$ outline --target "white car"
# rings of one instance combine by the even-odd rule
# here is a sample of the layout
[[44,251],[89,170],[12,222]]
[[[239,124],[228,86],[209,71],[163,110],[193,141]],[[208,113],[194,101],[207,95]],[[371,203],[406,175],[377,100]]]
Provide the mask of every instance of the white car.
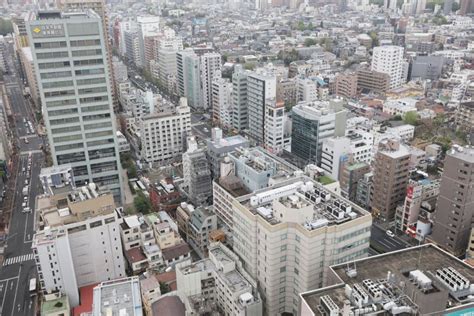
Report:
[[25,207],[22,212],[25,213],[31,213],[32,211],[30,207]]
[[24,203],[23,201],[22,206],[24,209],[27,205],[27,203],[25,202]]
[[389,237],[394,237],[395,235],[391,230],[387,230],[386,233]]

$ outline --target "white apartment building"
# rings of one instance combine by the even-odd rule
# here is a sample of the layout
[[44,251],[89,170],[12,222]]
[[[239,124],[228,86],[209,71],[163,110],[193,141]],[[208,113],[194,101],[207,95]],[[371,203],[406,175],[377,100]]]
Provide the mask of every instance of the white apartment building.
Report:
[[157,54],[156,58],[158,75],[157,77],[161,85],[170,92],[175,92],[176,87],[177,73],[177,52],[183,50],[183,45],[182,38],[175,36],[174,31],[166,30],[164,36],[160,38],[158,43]]
[[405,99],[394,99],[386,100],[383,105],[383,112],[393,116],[398,115],[402,116],[402,117],[409,112],[417,112],[417,110],[416,106],[417,100],[408,98],[403,98]]
[[138,40],[139,44],[140,62],[138,66],[143,67],[147,67],[147,61],[149,62],[146,57],[146,51],[145,38],[158,35],[160,31],[160,17],[156,16],[137,16]]
[[51,196],[40,196],[37,200],[38,228],[31,244],[37,265],[40,286],[43,291],[59,291],[67,295],[71,306],[75,308],[79,303],[79,288],[88,285],[103,281],[111,280],[126,276],[120,236],[119,219],[115,209],[112,194],[98,191],[92,183],[87,187],[82,187],[73,191]]
[[227,79],[216,73],[213,79],[212,84],[212,118],[214,122],[218,125],[226,127],[232,127],[232,83]]
[[373,49],[373,55],[372,59],[371,70],[383,73],[390,75],[390,89],[396,88],[400,86],[405,82],[406,78],[403,77],[404,69],[404,62],[403,58],[404,52],[404,48],[402,47],[391,45],[386,46],[378,46]]
[[327,139],[323,142],[321,162],[321,168],[325,170],[335,180],[339,180],[339,174],[344,163],[350,160],[354,162],[363,162],[370,164],[372,159],[374,138],[373,134],[357,130],[349,130],[344,137],[332,137]]
[[200,58],[201,85],[202,93],[201,91],[202,101],[202,105],[204,109],[213,110],[213,104],[212,85],[215,74],[220,74],[221,66],[221,55],[218,53],[204,53]]
[[306,79],[300,78],[297,81],[296,85],[297,93],[296,91],[297,97],[297,101],[300,102],[313,102],[318,100],[318,88],[316,82],[310,79]]
[[209,251],[209,258],[201,260],[185,266],[178,267],[176,271],[177,289],[178,295],[184,303],[186,308],[186,315],[201,315],[206,312],[210,313],[223,311],[227,315],[238,316],[258,316],[262,315],[262,304],[255,279],[249,276],[243,268],[241,263],[238,258],[232,251],[221,244],[217,243],[210,246]]
[[141,155],[148,163],[161,164],[180,157],[183,151],[183,146],[186,135],[189,135],[191,131],[191,113],[185,98],[181,98],[179,105],[170,111],[152,113],[143,117],[139,124],[140,135],[142,148]]
[[386,129],[386,133],[389,134],[393,135],[399,138],[406,143],[410,141],[414,138],[415,130],[415,126],[408,124],[398,126],[394,127],[390,127]]
[[298,293],[325,286],[328,266],[357,258],[366,257],[368,253],[370,230],[372,219],[369,213],[345,199],[333,193],[306,177],[294,176],[283,181],[249,194],[241,195],[234,191],[229,192],[216,182],[214,186],[214,207],[217,214],[223,211],[222,206],[227,205],[231,208],[232,228],[229,228],[234,242],[233,250],[239,256],[244,268],[259,284],[258,289],[263,301],[265,315],[280,315],[286,312],[298,314]]
[[248,135],[252,138],[259,144],[264,144],[265,136],[264,128],[265,122],[264,123],[265,117],[264,113],[267,100],[276,99],[276,77],[272,75],[268,75],[264,73],[249,72],[247,76],[247,97],[248,119]]
[[283,149],[289,144],[290,138],[288,135],[285,135],[285,119],[286,119],[284,106],[284,102],[277,102],[274,100],[267,100],[265,107],[264,130],[264,148],[270,152],[276,154],[283,152]]
[[72,164],[76,186],[94,182],[100,186],[107,186],[117,199],[121,199],[121,170],[116,135],[116,122],[113,110],[111,87],[105,37],[100,17],[92,11],[83,12],[46,14],[46,17],[39,13],[36,19],[27,23],[27,29],[32,51],[43,110],[43,114],[54,165]]

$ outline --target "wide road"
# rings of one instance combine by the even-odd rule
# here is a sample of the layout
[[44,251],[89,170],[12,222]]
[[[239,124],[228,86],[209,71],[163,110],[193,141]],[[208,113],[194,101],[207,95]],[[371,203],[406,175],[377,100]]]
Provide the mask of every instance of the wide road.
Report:
[[388,236],[385,230],[376,224],[372,224],[370,241],[371,247],[372,247],[379,252],[384,253],[403,249],[409,246],[406,242],[396,236],[392,237]]
[[[30,105],[23,95],[23,84],[18,76],[19,65],[13,58],[12,50],[9,46],[10,55],[7,61],[9,65],[10,73],[4,76],[6,86],[10,104],[14,115],[14,124],[13,133],[20,151],[18,166],[17,175],[15,183],[13,206],[4,255],[4,261],[0,271],[0,316],[8,316],[35,315],[36,307],[36,297],[29,295],[29,282],[31,278],[36,278],[36,268],[31,247],[34,230],[34,219],[35,199],[37,195],[42,193],[39,178],[39,173],[44,160],[43,154],[40,148],[42,140],[37,134],[33,113]],[[33,213],[23,212],[25,206],[29,207]],[[27,195],[23,196],[23,187],[28,186]]]

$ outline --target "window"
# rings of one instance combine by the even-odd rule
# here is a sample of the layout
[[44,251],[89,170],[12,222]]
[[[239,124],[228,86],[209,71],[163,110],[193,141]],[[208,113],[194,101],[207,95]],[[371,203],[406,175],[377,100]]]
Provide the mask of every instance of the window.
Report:
[[72,76],[72,72],[70,71],[58,71],[60,72],[55,72],[41,73],[40,75],[41,79],[53,79],[66,77],[70,77]]
[[297,275],[299,275],[299,270],[296,268],[294,268],[294,273]]
[[51,101],[47,101],[46,103],[46,107],[67,106],[65,105],[75,105],[76,103],[76,99],[61,99],[63,100]]
[[103,64],[103,59],[93,59],[89,60],[82,60],[74,61],[74,66],[79,66],[94,65]]
[[37,53],[36,55],[38,60],[39,59],[46,59],[61,58],[68,57],[68,52],[66,51],[62,51],[60,52],[53,52]]
[[286,272],[286,267],[281,267],[280,269],[280,273],[282,273]]
[[286,251],[287,249],[287,245],[282,245],[281,247],[281,251]]
[[98,221],[97,221],[90,223],[90,228],[98,227],[102,225],[102,221],[100,220]]
[[80,50],[72,51],[72,55],[73,57],[86,56],[100,55],[102,54],[102,50],[100,49],[89,49],[85,50]]
[[104,68],[97,68],[95,69],[89,69],[75,70],[75,74],[78,76],[89,75],[104,74],[105,72]]
[[62,87],[66,87],[73,86],[73,81],[67,80],[68,81],[51,82],[47,82],[43,83],[43,89],[55,88]]
[[41,69],[51,69],[58,68],[69,67],[70,66],[70,62],[68,61],[65,61],[61,62],[38,63],[38,68]]
[[76,81],[78,86],[82,85],[86,85],[99,84],[107,82],[105,78],[92,78],[90,79],[80,79]]
[[45,49],[56,48],[67,47],[67,43],[64,41],[60,41],[58,42],[52,42],[38,43],[34,43],[34,47],[37,49]]
[[98,39],[94,39],[96,40],[78,40],[70,41],[71,48],[72,47],[77,47],[92,46],[96,46],[101,44],[100,40]]

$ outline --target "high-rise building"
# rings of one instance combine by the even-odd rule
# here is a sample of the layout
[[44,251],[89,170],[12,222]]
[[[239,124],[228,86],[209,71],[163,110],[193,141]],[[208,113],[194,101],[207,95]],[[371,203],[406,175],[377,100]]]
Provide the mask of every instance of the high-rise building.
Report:
[[197,206],[209,204],[212,194],[212,180],[210,167],[206,155],[205,148],[199,148],[196,140],[193,135],[192,137],[188,137],[188,150],[182,155],[183,165],[183,187],[191,201]]
[[[160,30],[160,18],[157,16],[138,16],[137,19],[138,39],[139,45],[140,62],[139,67],[145,68],[149,67],[149,63],[153,54],[153,49],[149,46],[153,47],[153,37],[158,35]],[[149,52],[147,54],[147,47]],[[149,44],[151,40],[151,45]]]
[[374,48],[373,51],[371,70],[383,73],[390,75],[390,89],[396,88],[402,85],[406,78],[403,78],[404,66],[403,56],[404,54],[404,48],[397,46],[389,45],[387,46],[379,46]]
[[[159,165],[172,161],[181,156],[184,150],[185,137],[191,132],[191,114],[190,109],[187,105],[185,98],[181,98],[179,105],[168,109],[163,109],[159,112],[155,112],[145,116],[140,121],[139,126],[142,146],[141,155],[143,159],[150,163],[155,163]],[[175,126],[172,128],[169,126]]]
[[221,212],[222,203],[230,207],[230,232],[233,242],[233,250],[240,258],[247,273],[258,281],[258,289],[262,297],[265,315],[279,315],[286,312],[297,316],[299,301],[298,293],[323,286],[327,279],[327,266],[356,258],[366,257],[369,245],[370,228],[372,221],[370,214],[361,208],[328,190],[306,177],[291,176],[279,182],[250,194],[232,189],[228,190],[219,184],[225,182],[225,177],[214,183],[215,204],[220,208],[216,211]]
[[344,136],[345,132],[345,128],[347,111],[343,108],[340,100],[333,100],[329,102],[322,101],[312,102],[301,102],[292,108],[293,116],[292,131],[291,152],[306,164],[312,163],[320,165],[321,160],[323,140],[335,136]]
[[32,242],[33,252],[37,263],[39,283],[42,290],[49,292],[60,291],[68,296],[71,306],[77,306],[79,302],[79,287],[95,284],[99,282],[126,276],[120,236],[120,221],[111,192],[97,190],[94,184],[90,183],[89,185],[68,191],[62,188],[61,193],[39,197],[36,213],[38,218],[37,229]]
[[248,120],[247,97],[247,71],[246,73],[241,65],[236,65],[234,68],[234,72],[232,76],[232,127],[239,131],[242,131],[248,127]]
[[267,100],[265,107],[264,114],[265,115],[264,122],[264,145],[265,149],[272,153],[278,154],[284,151],[285,146],[289,145],[290,136],[285,134],[285,120],[286,120],[284,103],[280,101],[276,101],[274,99],[270,100]]
[[202,105],[205,110],[213,110],[213,106],[212,83],[214,78],[218,73],[220,76],[221,64],[221,55],[218,53],[204,53],[200,58],[201,85],[202,93]]
[[175,35],[174,31],[170,30],[165,30],[164,36],[160,38],[158,44],[157,44],[155,60],[157,62],[158,74],[158,78],[160,85],[170,93],[177,93],[176,88],[177,82],[177,52],[183,50],[183,45],[182,38]]
[[265,107],[267,100],[276,99],[276,77],[272,75],[262,73],[250,72],[247,77],[247,96],[248,118],[249,125],[248,126],[249,136],[255,140],[257,144],[264,144],[265,138],[265,134],[264,130],[265,124]]
[[178,96],[187,97],[188,105],[193,108],[202,108],[201,89],[200,62],[199,56],[195,53],[193,49],[185,49],[185,50],[177,52],[177,80]]
[[216,125],[225,127],[230,128],[232,125],[232,83],[226,78],[222,78],[219,71],[214,77],[212,83],[212,120]]
[[473,7],[472,0],[460,0],[460,7],[459,14],[461,15],[465,15],[472,12]]
[[[58,3],[59,3],[58,7],[62,10],[66,11],[69,10],[78,11],[78,10],[82,11],[93,10],[97,14],[98,14],[102,21],[102,29],[103,29],[106,53],[107,62],[109,66],[109,79],[111,84],[113,85],[113,78],[112,55],[111,42],[108,35],[109,25],[109,17],[107,13],[106,2],[105,0],[59,0]],[[114,109],[116,109],[118,105],[117,93],[114,86],[112,86],[112,97],[113,101]]]
[[389,90],[390,84],[390,75],[381,72],[373,71],[367,68],[362,68],[362,67],[357,70],[357,89],[371,91],[379,93],[384,93]]
[[444,15],[448,15],[452,12],[452,8],[454,1],[455,0],[445,0],[443,6],[443,13]]
[[348,98],[354,98],[357,94],[357,74],[352,73],[347,73],[343,74],[340,74],[336,76],[335,85],[335,89],[334,94],[337,96]]
[[26,24],[29,36],[46,127],[54,165],[72,164],[76,185],[94,182],[101,187],[107,186],[117,198],[121,198],[121,168],[116,137],[116,122],[112,104],[112,95],[106,44],[102,21],[97,14],[90,10],[85,12],[60,13],[56,12],[39,13],[36,19]]
[[363,179],[365,174],[370,173],[370,165],[366,163],[362,162],[356,162],[352,163],[347,161],[343,166],[339,176],[339,178],[341,189],[341,195],[351,201],[355,202],[359,181]]
[[474,203],[474,148],[455,147],[447,153],[444,165],[444,169],[441,181],[440,191],[436,208],[433,232],[430,238],[434,241],[441,247],[456,256],[460,256],[464,254],[468,245],[471,228],[473,227]]
[[398,204],[403,202],[406,194],[406,189],[409,177],[409,169],[410,153],[408,149],[405,145],[401,144],[399,140],[395,139],[385,139],[380,142],[378,146],[378,150],[373,160],[373,184],[371,192],[371,208],[374,215],[388,221],[393,220],[395,215],[395,211]]

